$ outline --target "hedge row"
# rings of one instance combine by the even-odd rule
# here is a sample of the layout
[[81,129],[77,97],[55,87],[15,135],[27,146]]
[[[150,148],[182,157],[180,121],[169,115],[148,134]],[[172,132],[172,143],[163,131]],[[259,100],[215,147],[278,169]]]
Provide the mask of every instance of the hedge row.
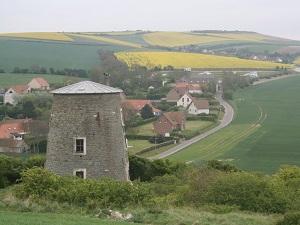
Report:
[[162,142],[164,143],[157,144],[148,148],[142,150],[136,153],[136,155],[140,155],[144,153],[148,152],[161,147],[169,145],[174,144],[175,140],[169,140],[171,141]]
[[138,121],[131,124],[130,123],[130,127],[135,127],[146,124],[152,122],[156,121],[157,117],[155,116],[151,118]]

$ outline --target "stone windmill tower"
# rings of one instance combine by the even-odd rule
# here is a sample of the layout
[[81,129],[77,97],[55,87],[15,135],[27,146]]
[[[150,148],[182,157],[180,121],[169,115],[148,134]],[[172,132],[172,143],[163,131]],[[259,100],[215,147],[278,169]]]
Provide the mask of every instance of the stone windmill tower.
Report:
[[47,154],[45,168],[60,175],[76,175],[85,178],[99,178],[105,176],[119,180],[129,180],[128,172],[129,168],[127,151],[127,147],[125,141],[122,118],[121,113],[120,94],[122,90],[90,81],[84,81],[52,91],[53,95],[53,103],[51,112],[50,127],[48,138]]

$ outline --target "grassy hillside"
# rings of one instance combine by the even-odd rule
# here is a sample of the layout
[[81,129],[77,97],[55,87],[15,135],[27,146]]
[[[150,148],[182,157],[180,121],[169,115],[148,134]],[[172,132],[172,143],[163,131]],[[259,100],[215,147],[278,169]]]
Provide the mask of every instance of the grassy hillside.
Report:
[[[203,48],[208,48],[216,50],[226,50],[232,48],[246,48],[255,53],[262,53],[265,51],[273,52],[278,51],[287,51],[293,53],[299,51],[300,42],[283,39],[264,35],[252,32],[160,32],[138,31],[126,31],[122,32],[101,32],[79,33],[34,32],[30,33],[0,34],[0,69],[10,72],[17,66],[23,68],[27,68],[35,64],[48,69],[53,66],[56,69],[70,68],[77,69],[91,69],[101,63],[97,51],[101,49],[116,52],[151,52],[154,50],[161,52],[167,51],[171,47],[175,52],[180,50],[172,48],[175,46],[184,46],[197,45]],[[196,68],[210,67],[209,64],[199,62],[202,64],[195,67]],[[191,67],[189,62],[185,62],[186,64],[178,66],[177,68]],[[160,58],[156,65],[164,65],[165,62]],[[264,68],[259,62],[257,66],[250,67]],[[231,66],[230,64],[222,68],[227,68]],[[211,67],[216,68],[215,64]],[[134,59],[136,62],[140,59]],[[168,61],[167,63],[172,63],[172,61]],[[158,50],[156,46],[160,46]]]
[[[15,85],[24,84],[28,84],[33,78],[40,77],[44,78],[49,84],[54,83],[64,83],[65,76],[58,75],[44,74],[20,74],[4,73],[0,73],[0,88],[8,88]],[[76,77],[76,79],[81,80],[85,80],[82,78]]]
[[288,78],[264,83],[239,91],[235,95],[235,102],[236,108],[234,121],[229,126],[197,143],[169,157],[171,160],[186,161],[196,164],[202,164],[208,160],[215,159],[219,159],[233,162],[243,170],[258,171],[270,174],[274,173],[280,165],[286,164],[295,165],[300,165],[299,160],[300,154],[298,150],[300,143],[300,124],[296,122],[298,118],[300,107],[298,103],[300,100],[299,92],[300,88],[298,84],[300,81],[300,76],[296,76]]

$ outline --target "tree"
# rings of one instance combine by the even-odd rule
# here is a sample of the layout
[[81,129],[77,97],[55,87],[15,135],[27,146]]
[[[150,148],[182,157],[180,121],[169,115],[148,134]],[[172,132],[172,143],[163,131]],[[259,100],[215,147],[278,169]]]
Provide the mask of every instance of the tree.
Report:
[[152,117],[154,116],[153,111],[151,106],[147,104],[145,104],[145,105],[141,110],[141,115],[143,119],[147,119]]
[[28,101],[24,102],[22,106],[23,106],[23,113],[24,117],[29,118],[34,118],[36,117],[35,108],[35,107],[31,101]]
[[137,116],[136,112],[134,111],[133,107],[130,103],[122,102],[121,101],[121,105],[122,111],[123,119],[125,126],[129,126],[136,120]]
[[50,68],[50,73],[53,74],[55,74],[55,71],[53,67]]
[[38,153],[40,152],[39,147],[39,143],[44,140],[45,140],[49,131],[49,127],[47,122],[43,121],[32,120],[25,124],[24,123],[24,128],[26,133],[28,133],[28,135],[26,135],[26,137],[28,144],[32,145],[35,153],[36,152]]
[[20,68],[16,67],[15,67],[13,71],[13,73],[20,73],[21,72]]

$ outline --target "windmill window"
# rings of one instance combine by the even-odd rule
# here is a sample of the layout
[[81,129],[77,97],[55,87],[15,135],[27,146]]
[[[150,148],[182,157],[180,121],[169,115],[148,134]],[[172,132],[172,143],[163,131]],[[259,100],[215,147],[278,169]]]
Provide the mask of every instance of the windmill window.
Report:
[[73,171],[73,175],[74,175],[80,178],[85,179],[86,179],[86,169],[74,169]]
[[86,138],[84,137],[75,137],[77,138],[73,138],[74,142],[74,149],[73,151],[74,155],[86,155]]

